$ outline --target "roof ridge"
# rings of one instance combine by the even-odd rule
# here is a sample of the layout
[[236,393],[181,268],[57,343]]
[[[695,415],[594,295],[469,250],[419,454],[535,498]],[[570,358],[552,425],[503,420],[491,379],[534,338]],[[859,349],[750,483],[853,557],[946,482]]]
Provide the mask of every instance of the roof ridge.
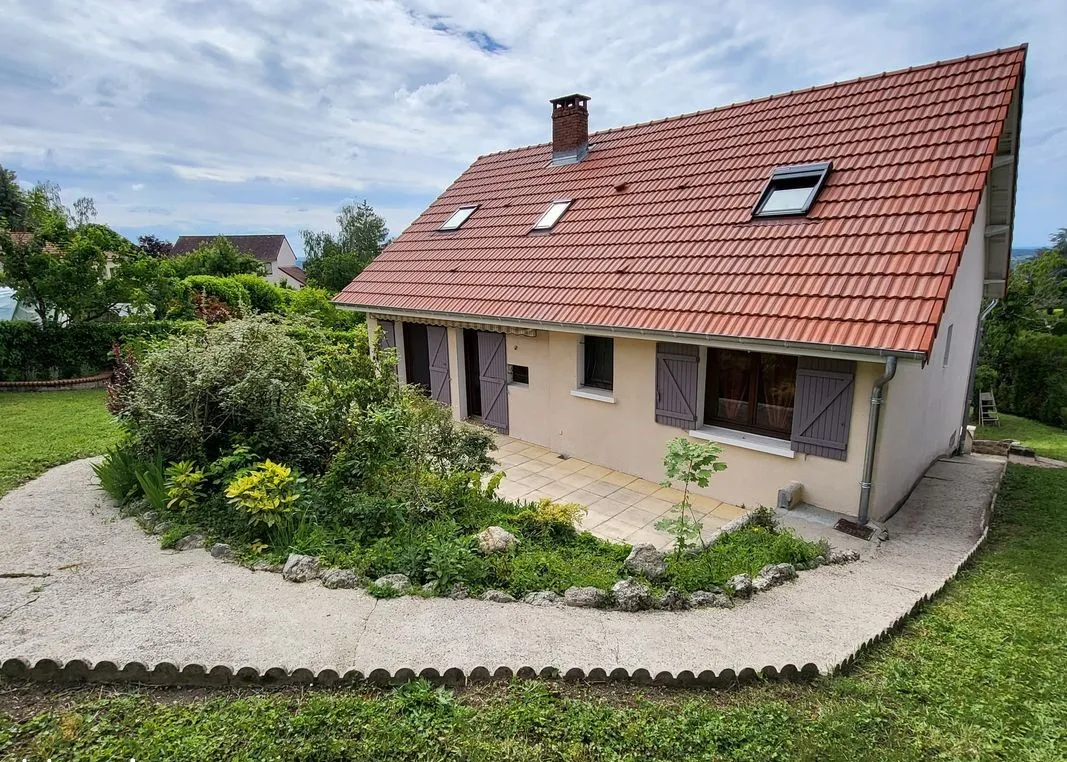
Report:
[[[594,137],[650,125],[664,123],[722,111],[733,108],[826,89],[929,69],[985,58],[1012,52],[1027,51],[1029,43],[1024,42],[1014,46],[932,62],[920,65],[884,71],[880,73],[831,82],[750,99],[666,117],[607,128],[590,133],[590,140]],[[551,145],[550,140],[540,143],[510,148],[479,155],[477,160],[490,157],[519,152]]]

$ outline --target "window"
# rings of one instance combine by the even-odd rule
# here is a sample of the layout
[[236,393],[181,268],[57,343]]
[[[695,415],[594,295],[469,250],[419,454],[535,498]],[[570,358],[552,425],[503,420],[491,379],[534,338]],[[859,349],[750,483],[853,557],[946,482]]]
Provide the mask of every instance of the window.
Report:
[[442,225],[438,230],[445,231],[456,230],[462,226],[478,207],[477,205],[471,205],[458,208]]
[[943,358],[943,367],[948,367],[950,360],[950,354],[952,339],[953,325],[949,325],[947,329],[945,346]]
[[585,336],[583,340],[584,347],[583,366],[583,386],[609,390],[613,390],[613,339],[609,338],[593,336]]
[[509,383],[529,385],[529,370],[528,366],[514,365],[508,365],[508,375]]
[[571,200],[560,200],[552,203],[546,211],[540,218],[534,226],[533,230],[551,230],[571,204]]
[[806,214],[825,181],[832,166],[829,162],[776,168],[761,195],[753,211],[754,216],[765,217]]
[[797,359],[791,356],[710,349],[706,383],[704,423],[755,432],[781,438],[790,436],[792,428],[797,365]]

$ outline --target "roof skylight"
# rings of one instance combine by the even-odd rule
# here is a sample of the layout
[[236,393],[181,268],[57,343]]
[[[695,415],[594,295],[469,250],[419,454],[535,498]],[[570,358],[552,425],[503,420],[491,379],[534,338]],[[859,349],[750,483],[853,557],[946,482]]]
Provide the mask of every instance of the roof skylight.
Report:
[[833,164],[825,163],[779,167],[774,170],[753,211],[753,216],[764,217],[795,215],[802,215],[807,213],[824,183]]
[[475,205],[470,205],[458,208],[440,227],[439,230],[446,231],[455,230],[461,227],[479,206]]
[[533,230],[551,230],[571,204],[571,200],[559,200],[552,203],[533,227]]

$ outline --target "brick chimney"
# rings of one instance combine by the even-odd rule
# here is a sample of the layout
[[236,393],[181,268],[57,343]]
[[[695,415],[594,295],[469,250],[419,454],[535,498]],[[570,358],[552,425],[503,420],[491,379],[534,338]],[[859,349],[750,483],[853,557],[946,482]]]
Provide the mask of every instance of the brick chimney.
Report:
[[552,107],[552,165],[579,163],[586,155],[588,148],[588,105],[589,97],[581,94],[573,94],[550,100]]

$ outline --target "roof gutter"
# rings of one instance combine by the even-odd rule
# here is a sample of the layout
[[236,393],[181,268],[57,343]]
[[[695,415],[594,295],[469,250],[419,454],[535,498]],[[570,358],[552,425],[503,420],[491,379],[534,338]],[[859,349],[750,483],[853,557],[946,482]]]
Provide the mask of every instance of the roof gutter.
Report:
[[925,361],[926,354],[918,351],[896,350],[745,337],[662,330],[616,327],[603,325],[508,318],[428,311],[398,310],[380,306],[349,304],[334,301],[336,307],[364,311],[401,318],[406,317],[480,323],[490,323],[509,327],[602,335],[641,339],[673,339],[681,342],[728,348],[740,345],[755,346],[786,350],[791,354],[852,359],[869,362],[873,358],[895,358]]
[[862,526],[868,524],[871,492],[881,406],[884,404],[884,388],[895,376],[897,365],[897,357],[887,357],[885,364],[885,371],[874,383],[871,396],[866,446],[862,477],[858,513],[858,524]]

